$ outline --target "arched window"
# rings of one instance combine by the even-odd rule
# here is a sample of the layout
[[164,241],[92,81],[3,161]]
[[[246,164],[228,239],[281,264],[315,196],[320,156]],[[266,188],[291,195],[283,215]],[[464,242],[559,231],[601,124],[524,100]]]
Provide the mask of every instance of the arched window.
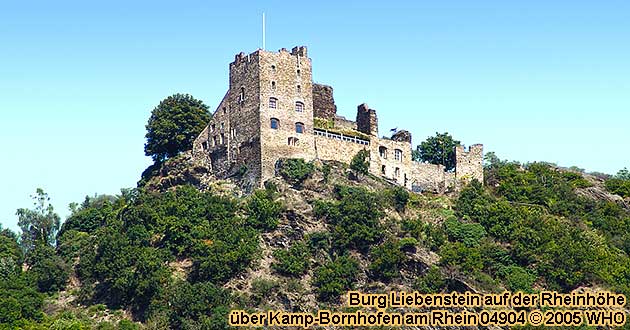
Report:
[[271,83],[271,89],[275,91],[276,89],[276,83],[277,82],[273,81]]
[[381,158],[387,159],[387,148],[382,146],[380,146],[379,149],[379,154]]
[[296,146],[299,140],[297,139],[299,138],[293,137],[289,137],[288,140],[288,145],[292,146]]
[[301,93],[301,85],[297,85],[297,92],[300,93]]
[[270,127],[273,129],[278,129],[279,127],[279,120],[276,118],[271,118],[270,123]]
[[276,71],[276,66],[275,65],[271,65],[271,69],[274,74]]
[[278,108],[277,107],[277,98],[271,97],[269,100],[269,108],[274,109]]
[[301,70],[299,69],[297,69],[297,76],[300,76],[301,72]]
[[300,122],[297,122],[295,125],[295,129],[297,133],[304,133],[304,124]]
[[243,87],[242,86],[240,90],[239,101],[244,101],[245,95],[245,88]]
[[295,103],[295,111],[298,112],[303,112],[304,110],[304,103],[299,101]]

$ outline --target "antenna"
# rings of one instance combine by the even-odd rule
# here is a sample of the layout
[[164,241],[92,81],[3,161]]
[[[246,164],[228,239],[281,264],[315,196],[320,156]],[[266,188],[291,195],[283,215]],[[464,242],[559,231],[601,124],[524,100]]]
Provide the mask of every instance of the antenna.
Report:
[[265,46],[266,41],[265,38],[266,38],[265,33],[265,14],[263,11],[262,16],[262,50],[266,50],[265,49],[266,44]]

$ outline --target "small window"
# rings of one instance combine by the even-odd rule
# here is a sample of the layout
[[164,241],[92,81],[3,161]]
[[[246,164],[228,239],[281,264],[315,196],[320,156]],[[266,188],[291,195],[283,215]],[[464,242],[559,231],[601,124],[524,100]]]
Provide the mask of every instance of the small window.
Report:
[[386,173],[386,167],[387,166],[383,165],[381,167],[381,172],[384,176]]
[[271,97],[269,100],[269,108],[274,109],[278,108],[277,107],[277,98]]
[[216,128],[215,125],[216,124],[212,124],[210,128],[210,132],[214,132]]
[[297,138],[293,137],[289,137],[288,140],[288,145],[292,146],[296,146],[297,145],[299,140]]
[[303,112],[304,110],[304,103],[298,101],[298,102],[295,103],[295,111],[298,112]]
[[300,93],[301,93],[301,85],[297,85],[297,92]]
[[276,89],[276,83],[277,82],[273,81],[271,83],[271,88],[274,92]]
[[223,113],[226,114],[227,112],[227,111],[226,107],[223,107]]
[[225,144],[225,137],[224,133],[221,133],[220,136],[220,142],[221,144]]
[[245,88],[243,87],[242,86],[240,90],[239,101],[242,102],[243,102],[245,98]]
[[224,122],[221,122],[220,125],[221,130],[225,129],[224,128]]
[[400,168],[396,167],[395,169],[395,173],[394,173],[396,178],[398,178],[400,175]]
[[205,140],[203,143],[202,141],[202,149],[205,150],[208,148],[208,144]]
[[397,149],[396,148],[394,152],[395,158],[395,160],[400,161],[402,160],[402,150]]
[[270,123],[270,127],[273,129],[278,129],[279,127],[279,120],[276,118],[271,118]]
[[301,72],[301,70],[299,69],[297,69],[297,76],[300,76]]
[[379,154],[381,158],[386,159],[387,159],[387,149],[388,148],[380,146],[382,147],[379,147]]
[[271,70],[274,74],[276,71],[276,66],[275,65],[271,65]]
[[296,132],[302,134],[300,133],[304,133],[304,124],[299,122],[298,121],[295,125]]

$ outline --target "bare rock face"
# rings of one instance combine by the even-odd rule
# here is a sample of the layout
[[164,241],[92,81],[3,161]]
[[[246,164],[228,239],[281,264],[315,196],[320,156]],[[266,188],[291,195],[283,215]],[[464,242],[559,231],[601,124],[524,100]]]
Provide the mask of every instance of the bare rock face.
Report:
[[192,153],[189,151],[167,160],[163,164],[152,165],[143,172],[142,177],[138,185],[150,190],[163,192],[178,186],[190,184],[201,190],[207,190],[209,183],[214,180],[210,169],[201,162],[192,157]]

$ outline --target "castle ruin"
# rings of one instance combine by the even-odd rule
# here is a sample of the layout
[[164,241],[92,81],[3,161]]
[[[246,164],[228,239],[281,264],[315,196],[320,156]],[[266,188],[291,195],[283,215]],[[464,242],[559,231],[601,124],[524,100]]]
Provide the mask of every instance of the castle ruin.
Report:
[[476,179],[483,182],[482,160],[484,147],[480,144],[471,145],[467,152],[463,146],[456,147],[456,167],[454,172],[446,172],[444,166],[413,161],[411,133],[403,130],[396,132],[391,138],[379,137],[376,111],[365,104],[358,105],[356,119],[352,121],[338,115],[334,100],[332,87],[313,83],[311,60],[307,55],[306,47],[294,47],[290,52],[283,48],[277,52],[258,50],[248,55],[240,52],[229,66],[229,88],[210,121],[194,142],[193,155],[208,164],[216,178],[227,178],[240,176],[245,186],[251,190],[262,186],[264,182],[275,175],[278,160],[284,158],[302,158],[308,161],[316,159],[333,160],[349,163],[354,155],[365,148],[369,153],[369,172],[414,191],[445,192],[448,188],[457,189],[463,183]]

